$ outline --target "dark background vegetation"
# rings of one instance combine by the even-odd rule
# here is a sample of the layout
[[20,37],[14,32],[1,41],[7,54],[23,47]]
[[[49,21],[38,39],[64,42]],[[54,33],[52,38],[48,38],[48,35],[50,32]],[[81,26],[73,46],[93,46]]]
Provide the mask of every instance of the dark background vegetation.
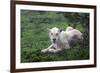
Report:
[[[21,62],[25,63],[26,62],[38,62],[53,61],[76,60],[82,60],[89,59],[89,13],[67,12],[63,12],[47,11],[41,11],[25,10],[21,10]],[[48,33],[46,29],[48,28],[57,27],[61,29],[65,29],[64,30],[68,27],[66,26],[72,26],[72,27],[77,29],[81,31],[83,33],[84,39],[84,47],[80,48],[79,47],[78,45],[73,48],[66,50],[60,53],[54,54],[44,54],[40,52],[43,49],[47,48],[51,43],[49,38]]]

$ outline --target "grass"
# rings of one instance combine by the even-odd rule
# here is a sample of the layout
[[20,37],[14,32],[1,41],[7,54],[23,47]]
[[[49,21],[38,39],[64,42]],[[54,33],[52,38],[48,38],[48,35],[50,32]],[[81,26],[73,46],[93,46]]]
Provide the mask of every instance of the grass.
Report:
[[[72,48],[68,50],[66,50],[62,53],[54,54],[42,54],[40,51],[43,49],[47,48],[51,43],[49,38],[48,33],[46,29],[49,28],[51,28],[55,26],[58,27],[62,28],[66,28],[67,25],[63,24],[61,25],[53,24],[51,25],[47,24],[43,24],[36,26],[38,25],[32,24],[34,25],[33,28],[31,26],[32,30],[30,28],[30,31],[25,31],[25,32],[22,38],[22,42],[21,42],[22,44],[22,48],[21,50],[22,54],[21,52],[22,59],[21,57],[21,62],[35,62],[50,61],[59,61],[63,60],[61,61],[68,60],[79,60],[88,59],[89,57],[89,52],[88,54],[89,50],[86,48],[80,48],[82,49],[75,47],[77,48]],[[42,27],[39,26],[43,25],[42,26]],[[39,27],[39,29],[36,28]],[[23,35],[23,32],[22,33]]]
[[29,50],[25,50],[23,51],[24,55],[23,54],[22,62],[40,62],[53,61],[62,61],[75,60],[82,60],[89,59],[89,52],[88,54],[89,50],[87,49],[81,49],[81,50],[78,48],[71,48],[71,49],[63,51],[59,53],[53,54],[52,53],[50,54],[51,53],[47,54],[48,53],[44,54],[40,52],[42,50],[35,50],[37,51]]
[[[73,48],[66,50],[62,51],[61,53],[53,54],[44,54],[40,52],[43,49],[47,48],[51,43],[48,35],[48,31],[46,29],[48,28],[57,27],[61,29],[65,29],[64,30],[67,28],[68,24],[65,20],[65,19],[62,15],[61,13],[58,17],[57,15],[59,15],[55,13],[54,12],[55,17],[53,17],[53,13],[48,13],[47,15],[43,14],[45,15],[44,16],[42,15],[37,14],[39,13],[34,13],[33,11],[33,17],[32,16],[32,14],[30,17],[29,12],[22,11],[21,18],[21,61],[22,63],[31,62],[39,62],[54,61],[63,61],[67,60],[65,61],[70,60],[82,60],[89,59],[89,48],[80,48],[77,46]],[[55,19],[59,17],[61,17],[64,19],[60,21],[53,21],[49,23],[45,22],[47,23],[41,22],[44,20],[39,20],[35,19],[33,20],[31,19],[34,17],[46,17],[50,18],[49,17]],[[83,27],[80,25],[77,26],[77,27],[80,31],[84,31]],[[50,14],[49,16],[46,16],[49,14]],[[41,23],[36,23],[39,22]],[[52,15],[51,17],[50,15],[51,15]]]

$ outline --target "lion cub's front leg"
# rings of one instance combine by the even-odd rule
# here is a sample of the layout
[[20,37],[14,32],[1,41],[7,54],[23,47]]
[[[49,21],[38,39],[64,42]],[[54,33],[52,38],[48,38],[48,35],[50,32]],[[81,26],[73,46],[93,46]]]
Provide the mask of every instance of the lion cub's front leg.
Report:
[[54,46],[56,45],[53,44],[51,45],[47,48],[42,50],[41,52],[45,53],[48,52],[52,53],[56,53],[60,51],[61,51],[61,49]]
[[41,50],[42,53],[46,53],[47,52],[52,48],[53,44],[48,47],[48,48]]

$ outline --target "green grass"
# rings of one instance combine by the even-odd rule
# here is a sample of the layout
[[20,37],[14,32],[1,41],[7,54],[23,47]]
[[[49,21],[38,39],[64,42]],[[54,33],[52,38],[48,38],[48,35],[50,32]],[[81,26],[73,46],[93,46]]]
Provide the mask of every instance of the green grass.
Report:
[[87,49],[82,48],[84,49],[82,49],[76,48],[73,48],[66,50],[59,53],[54,54],[54,53],[49,54],[51,53],[47,54],[49,53],[44,53],[46,54],[39,52],[42,50],[35,50],[37,51],[29,50],[25,50],[23,51],[23,55],[22,62],[40,62],[53,61],[63,61],[76,60],[82,60],[89,59],[89,52],[88,54],[89,50]]
[[[43,14],[42,15],[38,13],[35,13],[34,10],[32,15],[30,12],[29,12],[22,10],[21,15],[21,61],[22,63],[29,62],[38,62],[53,61],[62,61],[67,60],[65,61],[70,60],[82,60],[89,59],[89,48],[78,48],[77,46],[73,48],[66,50],[60,53],[54,54],[44,54],[40,52],[43,49],[48,48],[46,47],[50,46],[51,43],[49,38],[47,28],[57,27],[61,29],[64,29],[64,31],[67,27],[69,23],[65,22],[68,21],[63,17],[65,16],[62,16],[64,14],[60,14],[60,15],[54,12]],[[48,22],[43,22],[42,18],[43,19],[46,18],[44,19],[49,18],[50,18],[54,19],[53,21],[49,21],[49,19],[47,20],[50,22],[46,23]],[[81,31],[82,31],[86,30],[80,25],[78,25],[77,28],[78,29]],[[32,20],[32,18],[36,17],[35,18],[37,19]],[[38,19],[36,18],[41,18],[42,17],[41,21],[40,19]],[[60,21],[55,20],[57,19],[60,19]],[[61,17],[63,18],[61,20],[60,16]],[[56,15],[55,16],[55,17],[52,16]]]

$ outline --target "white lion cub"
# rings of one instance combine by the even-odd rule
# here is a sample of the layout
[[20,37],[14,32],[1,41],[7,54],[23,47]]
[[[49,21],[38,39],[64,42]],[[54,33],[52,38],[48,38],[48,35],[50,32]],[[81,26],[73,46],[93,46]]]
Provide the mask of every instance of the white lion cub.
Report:
[[66,32],[64,31],[59,31],[61,30],[56,27],[55,27],[51,29],[48,29],[49,33],[49,36],[52,44],[47,48],[42,50],[42,52],[46,53],[44,52],[50,52],[54,53],[64,50],[62,49],[66,49],[70,48],[69,44],[66,37]]
[[51,29],[48,29],[49,33],[49,36],[52,44],[47,48],[42,50],[41,52],[46,53],[44,52],[49,52],[56,53],[65,49],[68,49],[72,47],[76,44],[82,44],[83,38],[82,33],[78,30],[71,27],[67,27],[66,31],[59,31],[61,30],[56,27],[55,27]]

